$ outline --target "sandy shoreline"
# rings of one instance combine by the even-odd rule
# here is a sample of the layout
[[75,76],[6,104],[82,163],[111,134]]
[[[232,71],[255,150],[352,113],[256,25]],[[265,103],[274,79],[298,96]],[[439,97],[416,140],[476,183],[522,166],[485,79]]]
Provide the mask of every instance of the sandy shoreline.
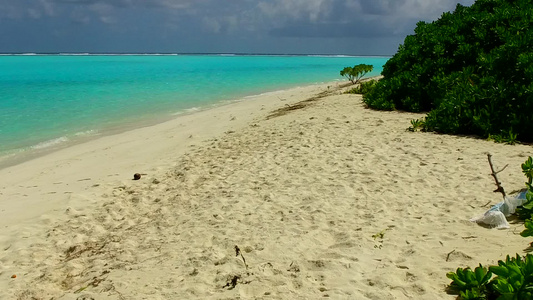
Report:
[[[57,193],[71,194],[92,188],[99,183],[93,181],[129,180],[136,172],[145,173],[149,170],[167,169],[170,164],[175,164],[174,159],[206,140],[247,125],[257,115],[276,108],[281,104],[286,105],[297,101],[302,97],[310,97],[328,88],[342,83],[332,82],[324,84],[271,92],[245,98],[237,101],[228,101],[214,107],[182,115],[168,121],[113,134],[101,136],[57,150],[53,149],[43,154],[30,155],[30,159],[0,169],[0,175],[5,181],[0,191],[0,195],[11,197],[11,201],[0,201],[0,228],[41,215],[42,206],[30,216],[19,217],[20,214],[29,214],[27,206],[32,206],[31,199],[47,197],[57,198]],[[26,207],[17,211],[10,211],[14,202]],[[53,187],[56,185],[69,186],[69,191]],[[50,203],[49,200],[40,199],[39,202]],[[295,99],[291,99],[295,94],[299,95]]]
[[[36,144],[25,148],[9,150],[6,152],[0,152],[0,170],[9,167],[17,165],[49,154],[64,149],[80,144],[84,144],[105,137],[118,135],[127,132],[133,131],[140,128],[150,127],[171,121],[186,116],[244,101],[248,99],[262,98],[267,97],[281,93],[289,89],[296,89],[309,86],[309,85],[298,86],[291,88],[279,89],[266,91],[256,94],[247,95],[240,98],[220,100],[216,102],[184,109],[171,114],[152,116],[142,116],[135,120],[123,121],[116,124],[101,128],[84,131],[57,137]],[[339,81],[332,81],[314,85],[321,86],[333,86],[339,84]]]
[[[406,132],[410,120],[422,115],[396,112],[378,112],[364,109],[360,96],[335,93],[307,102],[304,108],[295,104],[334,88],[321,85],[273,93],[181,117],[175,120],[74,146],[0,171],[3,183],[0,192],[0,299],[191,299],[313,299],[327,297],[337,299],[455,299],[443,291],[448,281],[444,273],[460,266],[494,263],[508,254],[523,253],[529,242],[518,235],[523,224],[512,224],[510,230],[491,230],[471,223],[467,220],[485,211],[487,202],[498,203],[501,197],[495,194],[485,152],[491,152],[496,165],[510,165],[500,178],[507,190],[522,189],[525,178],[520,171],[520,165],[533,151],[530,145],[509,146],[471,138]],[[131,180],[133,173],[146,173],[140,181]],[[242,256],[235,256],[235,245],[240,248]],[[287,114],[272,114],[281,107]]]

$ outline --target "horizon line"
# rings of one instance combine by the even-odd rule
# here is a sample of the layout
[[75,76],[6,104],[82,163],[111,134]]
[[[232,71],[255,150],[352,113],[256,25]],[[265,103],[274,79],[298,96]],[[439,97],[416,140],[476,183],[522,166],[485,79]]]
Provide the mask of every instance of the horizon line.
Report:
[[374,54],[370,55],[360,54],[357,55],[353,54],[299,54],[277,53],[232,53],[226,52],[222,53],[198,52],[184,52],[180,53],[164,52],[97,52],[0,52],[0,56],[122,56],[134,55],[157,56],[169,56],[192,55],[204,55],[233,56],[312,56],[339,57],[391,57],[394,55]]

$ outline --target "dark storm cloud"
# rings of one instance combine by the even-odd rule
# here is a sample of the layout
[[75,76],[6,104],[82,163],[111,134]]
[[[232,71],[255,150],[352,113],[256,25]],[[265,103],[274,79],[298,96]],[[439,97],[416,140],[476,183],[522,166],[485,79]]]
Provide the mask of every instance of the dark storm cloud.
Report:
[[[385,37],[404,36],[411,33],[417,21],[422,20],[428,21],[436,19],[445,11],[453,10],[457,2],[437,0],[311,0],[304,1],[295,0],[281,0],[268,2],[262,5],[264,13],[276,20],[269,32],[272,36],[289,37],[348,38]],[[473,0],[461,1],[468,5],[472,4]]]
[[297,24],[288,24],[281,28],[271,29],[270,34],[274,36],[285,37],[321,38],[345,38],[362,37],[367,38],[376,37],[389,37],[394,36],[393,32],[381,26],[376,26],[377,21],[370,21],[363,24],[358,22],[340,23],[314,23],[304,22]]
[[[450,0],[236,0],[229,1],[210,0],[0,0],[0,52],[19,51],[99,51],[184,51],[203,52],[244,51],[248,49],[257,49],[261,44],[265,53],[285,48],[294,51],[302,44],[300,53],[326,51],[324,43],[344,45],[347,50],[353,45],[353,51],[374,51],[367,46],[361,48],[359,38],[365,39],[366,44],[374,42],[380,49],[387,48],[386,52],[392,53],[406,34],[410,34],[418,20],[432,20],[438,18],[444,11],[453,10],[457,2]],[[470,5],[474,0],[460,0],[462,4]],[[331,45],[329,52],[334,52],[336,48]],[[304,44],[301,39],[310,39]]]
[[401,7],[406,4],[406,0],[375,0],[373,1],[358,1],[361,8],[362,13],[367,14],[386,16],[391,14],[398,10]]

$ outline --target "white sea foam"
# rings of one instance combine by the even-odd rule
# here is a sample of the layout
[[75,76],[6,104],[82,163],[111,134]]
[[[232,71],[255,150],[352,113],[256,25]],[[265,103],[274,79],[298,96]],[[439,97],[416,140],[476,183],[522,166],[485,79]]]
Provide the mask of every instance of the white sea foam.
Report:
[[195,112],[200,110],[200,107],[190,107],[192,108],[188,108],[183,111],[190,112]]
[[359,57],[361,56],[351,55],[306,55],[309,57],[335,57],[344,58],[355,57]]
[[62,137],[61,137],[46,141],[42,142],[30,147],[30,148],[35,150],[48,148],[66,142],[70,140],[65,136],[64,136]]
[[97,56],[178,56],[183,54],[173,53],[100,53],[98,54],[90,54],[88,55]]
[[384,56],[375,55],[307,55],[305,56],[312,57],[319,57],[338,58],[383,58],[392,57],[390,56],[382,55]]
[[88,53],[59,53],[59,55],[66,56],[88,56],[92,54]]
[[88,130],[86,131],[78,132],[74,134],[75,136],[80,137],[86,136],[97,135],[99,133],[98,130]]
[[[195,107],[183,109],[172,113],[170,113],[170,116],[176,117],[181,115],[194,113],[206,109],[206,107],[210,106],[210,104],[209,104],[205,107]],[[215,104],[216,106],[216,103]]]

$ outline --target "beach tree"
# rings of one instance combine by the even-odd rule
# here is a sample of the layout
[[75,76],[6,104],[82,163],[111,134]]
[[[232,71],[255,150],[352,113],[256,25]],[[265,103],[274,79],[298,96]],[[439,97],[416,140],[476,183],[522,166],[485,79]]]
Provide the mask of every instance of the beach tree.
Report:
[[340,71],[340,75],[347,78],[349,80],[354,84],[356,84],[360,82],[360,81],[365,75],[373,70],[373,66],[371,65],[363,64],[359,64],[352,67],[346,67],[342,70]]
[[413,35],[407,36],[395,55],[384,65],[381,79],[374,89],[364,96],[364,101],[368,107],[383,110],[398,110],[428,113],[423,122],[425,130],[451,134],[468,134],[510,143],[516,141],[533,142],[533,59],[533,11],[531,7],[531,0],[478,0],[469,7],[458,4],[454,12],[446,12],[437,20],[431,23],[418,22]]

